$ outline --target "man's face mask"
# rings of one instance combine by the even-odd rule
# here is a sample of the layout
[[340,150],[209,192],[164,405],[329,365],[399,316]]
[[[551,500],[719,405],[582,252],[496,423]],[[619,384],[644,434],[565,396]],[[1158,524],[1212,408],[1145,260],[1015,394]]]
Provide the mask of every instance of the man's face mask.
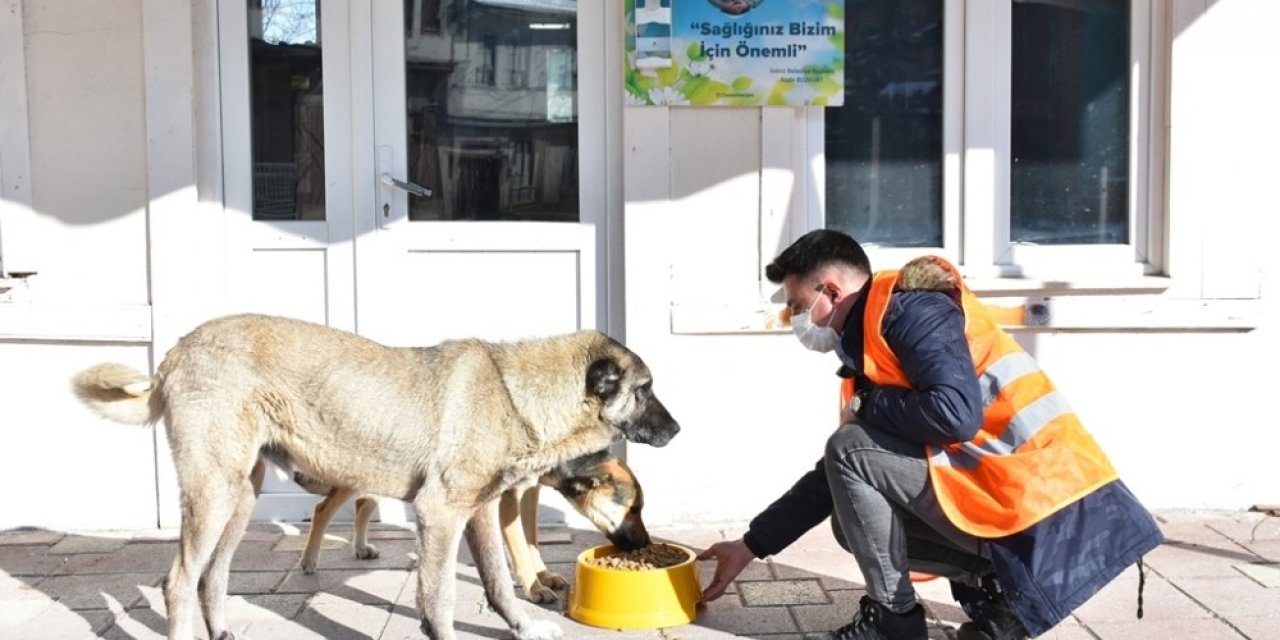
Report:
[[820,327],[813,324],[811,320],[811,313],[819,298],[824,297],[823,293],[819,292],[807,311],[792,316],[790,321],[793,332],[804,347],[811,350],[824,353],[832,351],[838,343],[839,336],[836,330],[829,326],[835,314],[833,309],[828,318],[826,325]]

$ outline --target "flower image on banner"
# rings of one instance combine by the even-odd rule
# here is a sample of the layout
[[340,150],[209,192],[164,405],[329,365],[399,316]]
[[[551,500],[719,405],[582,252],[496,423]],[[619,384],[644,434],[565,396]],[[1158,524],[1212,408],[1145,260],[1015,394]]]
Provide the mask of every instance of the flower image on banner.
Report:
[[835,106],[843,105],[844,73],[844,4],[842,0],[626,0],[626,52],[625,85],[627,105],[670,105],[769,106],[806,105]]

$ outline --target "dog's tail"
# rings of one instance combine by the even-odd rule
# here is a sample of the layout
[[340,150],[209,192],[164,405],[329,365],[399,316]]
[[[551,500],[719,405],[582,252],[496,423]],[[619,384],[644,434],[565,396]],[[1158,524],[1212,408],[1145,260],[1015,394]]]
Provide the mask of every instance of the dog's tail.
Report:
[[73,390],[77,397],[100,415],[108,419],[127,424],[142,425],[155,422],[158,418],[150,402],[153,385],[152,379],[143,373],[124,365],[112,363],[103,363],[82,371],[73,378]]

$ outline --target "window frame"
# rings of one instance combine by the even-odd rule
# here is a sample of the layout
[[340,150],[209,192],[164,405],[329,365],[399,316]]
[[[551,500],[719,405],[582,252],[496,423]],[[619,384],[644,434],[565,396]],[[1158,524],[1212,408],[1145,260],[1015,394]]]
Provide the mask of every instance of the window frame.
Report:
[[[1010,239],[1011,215],[1009,197],[1011,185],[1011,66],[1012,2],[988,1],[969,5],[993,4],[994,40],[994,84],[985,94],[980,87],[966,86],[965,94],[980,102],[987,98],[994,101],[989,107],[994,115],[995,130],[998,206],[992,211],[993,251],[991,258],[993,269],[1001,276],[1119,275],[1140,276],[1154,269],[1150,254],[1150,164],[1151,94],[1148,73],[1150,68],[1152,24],[1151,0],[1130,0],[1129,69],[1129,179],[1128,210],[1129,240],[1126,244],[1037,246],[1014,243]],[[974,112],[986,105],[966,105],[966,112]],[[983,256],[965,256],[980,263]],[[966,184],[966,189],[981,188],[982,185]]]
[[[1010,242],[1011,21],[1012,0],[945,0],[944,5],[943,188],[943,244],[939,247],[866,247],[873,267],[895,266],[921,254],[938,254],[956,263],[968,277],[1001,279],[1011,278],[1065,281],[1082,278],[1130,281],[1164,272],[1164,125],[1167,120],[1167,57],[1163,52],[1168,8],[1152,0],[1130,0],[1130,31],[1129,242],[1124,244],[1031,246]],[[789,235],[793,239],[808,230],[825,226],[825,184],[824,115],[821,109],[811,109],[805,115],[804,154],[813,177],[816,197],[810,198],[803,224],[792,224]]]

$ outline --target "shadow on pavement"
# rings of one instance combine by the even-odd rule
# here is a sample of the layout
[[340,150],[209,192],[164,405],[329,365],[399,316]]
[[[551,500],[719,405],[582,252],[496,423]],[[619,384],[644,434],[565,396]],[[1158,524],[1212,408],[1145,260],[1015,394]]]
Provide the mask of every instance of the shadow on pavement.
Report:
[[[232,632],[259,640],[303,638],[420,638],[416,600],[416,544],[412,530],[376,524],[369,537],[383,552],[377,560],[356,560],[347,539],[350,531],[337,524],[330,529],[316,575],[306,575],[296,566],[307,528],[255,523],[247,533],[233,560],[227,618]],[[146,640],[165,637],[165,621],[161,585],[177,550],[176,532],[72,533],[34,529],[0,531],[0,638],[42,639],[95,638]],[[786,639],[832,630],[850,621],[864,592],[856,565],[835,543],[826,527],[819,526],[778,556],[749,565],[725,596],[701,609],[695,623],[670,629],[621,632],[585,626],[566,617],[564,600],[548,605],[524,604],[535,618],[554,620],[569,638],[700,640],[738,636]],[[487,608],[476,571],[465,548],[459,556],[455,625],[459,638],[511,638],[503,620]],[[540,552],[549,568],[572,582],[577,554],[605,540],[597,531],[561,528],[547,531]],[[946,580],[933,580],[915,585],[930,614],[930,638],[955,638],[955,628],[967,618],[951,598]],[[1200,558],[1223,565],[1268,562],[1240,546],[1187,543],[1170,531],[1170,561]],[[707,529],[655,532],[655,541],[675,542],[699,553],[715,542],[740,533]],[[700,563],[699,571],[704,587],[714,573],[714,563]],[[1072,620],[1078,633],[1057,637],[1091,637],[1081,621]],[[1124,610],[1129,608],[1128,586],[1120,585]]]

